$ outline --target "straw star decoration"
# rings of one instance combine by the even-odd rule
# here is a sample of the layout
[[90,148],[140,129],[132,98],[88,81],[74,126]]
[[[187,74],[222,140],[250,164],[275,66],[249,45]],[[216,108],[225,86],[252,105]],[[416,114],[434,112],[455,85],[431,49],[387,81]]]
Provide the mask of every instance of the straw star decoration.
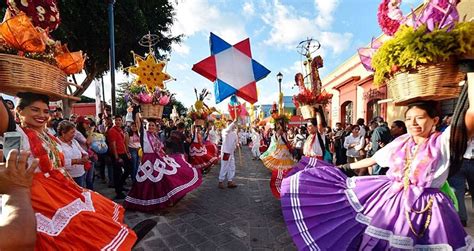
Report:
[[157,60],[152,54],[149,54],[144,58],[138,55],[135,55],[135,59],[136,65],[129,68],[129,72],[134,74],[138,76],[134,83],[135,84],[140,86],[145,85],[149,91],[153,91],[156,86],[160,89],[164,89],[164,81],[171,79],[171,76],[163,71],[165,66],[165,62]]

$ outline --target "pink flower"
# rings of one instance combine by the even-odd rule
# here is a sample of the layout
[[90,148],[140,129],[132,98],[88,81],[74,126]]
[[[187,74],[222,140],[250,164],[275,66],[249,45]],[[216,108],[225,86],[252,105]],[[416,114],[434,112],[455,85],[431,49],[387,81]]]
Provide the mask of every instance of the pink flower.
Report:
[[138,94],[140,101],[140,103],[148,104],[152,103],[153,99],[152,96],[151,96],[146,93],[142,93]]
[[164,96],[161,96],[159,100],[159,104],[164,106],[168,104],[170,101],[170,96],[166,95],[162,95]]

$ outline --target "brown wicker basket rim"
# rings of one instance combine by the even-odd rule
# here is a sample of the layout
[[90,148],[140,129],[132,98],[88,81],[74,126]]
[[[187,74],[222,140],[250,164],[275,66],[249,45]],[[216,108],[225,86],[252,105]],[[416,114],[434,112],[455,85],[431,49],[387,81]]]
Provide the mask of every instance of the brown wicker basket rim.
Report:
[[68,83],[66,75],[59,68],[41,61],[15,55],[0,53],[0,92],[12,95],[16,95],[20,92],[32,92],[40,94],[48,95],[52,101],[63,99],[81,100],[79,98],[66,94],[67,87],[71,85],[78,87],[78,86],[71,83]]

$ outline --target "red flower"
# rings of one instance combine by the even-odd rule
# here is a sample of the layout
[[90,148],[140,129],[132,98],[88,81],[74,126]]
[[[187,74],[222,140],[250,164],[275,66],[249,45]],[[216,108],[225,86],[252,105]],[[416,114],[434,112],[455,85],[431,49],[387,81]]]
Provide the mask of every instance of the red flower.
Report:
[[388,5],[390,2],[390,0],[383,0],[381,4],[379,6],[377,15],[379,24],[383,32],[388,35],[391,36],[397,31],[400,25],[400,21],[394,20],[388,17],[388,14],[389,10]]

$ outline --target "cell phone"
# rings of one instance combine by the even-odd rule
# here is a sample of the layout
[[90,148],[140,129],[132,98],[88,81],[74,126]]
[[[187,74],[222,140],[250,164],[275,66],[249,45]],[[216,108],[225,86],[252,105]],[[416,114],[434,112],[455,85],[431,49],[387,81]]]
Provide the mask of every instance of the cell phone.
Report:
[[3,149],[3,154],[5,159],[6,159],[10,151],[15,149],[19,151],[20,151],[21,147],[22,135],[18,132],[5,132],[3,138],[4,138]]

